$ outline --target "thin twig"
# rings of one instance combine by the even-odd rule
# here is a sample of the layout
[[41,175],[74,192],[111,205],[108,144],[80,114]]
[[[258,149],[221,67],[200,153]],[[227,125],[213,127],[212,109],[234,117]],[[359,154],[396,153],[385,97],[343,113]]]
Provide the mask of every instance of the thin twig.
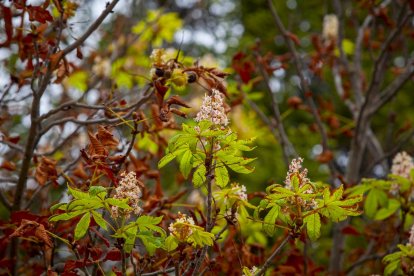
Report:
[[[323,124],[317,107],[313,99],[311,90],[303,72],[304,67],[297,52],[294,44],[290,37],[290,33],[286,29],[277,12],[272,0],[267,0],[268,5],[269,7],[276,26],[282,34],[286,44],[292,56],[297,73],[300,80],[301,90],[309,106],[319,132],[321,136],[321,142],[324,153],[329,150],[328,143],[328,138],[326,130]],[[328,163],[328,165],[332,175],[334,175],[336,170],[334,165],[332,161]]]
[[284,239],[281,244],[277,247],[265,262],[262,267],[256,274],[256,275],[261,276],[259,275],[264,275],[267,269],[271,264],[273,260],[280,252],[283,248],[288,242],[292,237],[289,233]]
[[260,72],[264,80],[267,89],[268,95],[272,99],[272,104],[271,104],[275,120],[276,120],[276,126],[278,130],[279,138],[282,149],[285,165],[288,166],[292,157],[296,157],[296,152],[286,133],[282,120],[280,112],[279,106],[274,96],[274,94],[270,86],[270,79],[268,74],[264,68],[262,63],[260,59],[261,58],[258,52],[255,52],[255,56],[258,62]]
[[175,267],[171,267],[169,268],[168,268],[164,270],[159,270],[154,272],[144,273],[140,275],[142,276],[154,276],[163,274],[173,272],[175,271]]

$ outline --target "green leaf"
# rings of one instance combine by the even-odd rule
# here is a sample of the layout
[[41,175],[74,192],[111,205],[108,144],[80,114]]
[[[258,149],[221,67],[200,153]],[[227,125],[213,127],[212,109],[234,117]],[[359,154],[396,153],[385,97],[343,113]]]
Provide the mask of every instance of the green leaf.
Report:
[[67,78],[68,85],[82,92],[85,92],[87,88],[88,76],[88,74],[84,71],[76,71]]
[[122,235],[125,239],[124,247],[123,248],[125,252],[131,252],[135,245],[136,235],[137,237],[138,226],[133,225],[132,227],[128,227],[123,235]]
[[156,225],[159,224],[162,220],[163,216],[158,217],[154,217],[145,215],[144,216],[140,216],[135,222],[138,226],[141,232],[142,231],[147,230],[151,230],[155,232],[157,232],[161,234],[161,236],[165,236],[166,235],[164,229]]
[[173,160],[175,157],[176,159],[176,155],[171,153],[169,153],[165,155],[158,163],[158,168],[162,168],[163,167]]
[[89,213],[85,213],[81,219],[79,221],[75,229],[74,234],[74,239],[77,240],[78,240],[85,236],[86,233],[89,227],[90,221],[90,215]]
[[165,240],[165,247],[168,252],[170,252],[174,250],[178,247],[178,241],[176,237],[172,235],[169,235]]
[[91,212],[95,222],[102,228],[106,230],[107,230],[107,223],[103,218],[101,214],[95,211],[93,211]]
[[355,46],[353,42],[351,40],[347,39],[343,39],[342,42],[342,46],[345,53],[346,54],[348,55],[352,55],[354,52]]
[[163,238],[159,237],[154,237],[151,232],[147,231],[143,231],[145,232],[140,232],[136,237],[140,239],[144,245],[150,256],[153,256],[157,248],[161,248],[164,246],[165,242],[165,241]]
[[223,188],[228,184],[229,180],[229,175],[227,169],[222,162],[218,162],[215,168],[215,179],[217,186]]
[[67,203],[58,203],[56,204],[51,207],[50,206],[50,211],[53,212],[58,209],[61,210],[66,210],[66,207]]
[[275,233],[276,227],[275,229],[275,224],[280,212],[280,206],[276,205],[274,206],[273,206],[265,217],[264,219],[263,228],[267,235],[271,236]]
[[319,213],[314,213],[304,218],[304,223],[306,223],[306,227],[309,238],[313,241],[317,240],[320,236],[321,232],[320,233],[321,224],[320,217]]
[[192,153],[189,147],[184,151],[184,152],[181,157],[180,162],[180,170],[185,178],[187,178],[192,168]]
[[104,206],[102,201],[95,197],[96,198],[91,198],[75,200],[71,202],[67,205],[67,211],[85,210],[85,211],[93,209],[98,209],[103,207]]
[[89,195],[92,196],[96,196],[101,193],[105,192],[106,195],[106,188],[101,186],[91,186],[89,189]]
[[128,198],[124,199],[107,198],[106,200],[105,198],[105,202],[111,205],[119,207],[123,209],[128,209],[126,210],[132,209],[128,204],[129,199]]
[[206,168],[204,164],[200,164],[196,170],[195,171],[193,175],[193,183],[195,188],[199,187],[204,184],[204,183],[206,179],[205,175],[206,173]]
[[70,194],[76,199],[85,199],[90,198],[89,194],[81,191],[77,189],[73,188],[72,188],[68,185],[69,194]]
[[390,199],[386,208],[381,208],[375,215],[374,219],[377,220],[383,220],[389,217],[393,214],[400,208],[400,204],[398,200],[394,199]]
[[389,275],[393,275],[394,272],[398,270],[400,270],[400,268],[402,253],[401,251],[397,251],[384,257],[382,261],[385,263],[388,263],[385,268],[384,270],[384,274],[385,276]]
[[194,228],[193,226],[193,231],[191,235],[188,237],[187,242],[189,242],[193,247],[200,246],[202,247],[206,245],[211,246],[214,244],[214,236],[213,234],[200,229]]
[[80,215],[81,214],[85,212],[86,211],[80,210],[78,211],[72,212],[60,214],[51,216],[49,219],[50,222],[60,221],[61,220],[65,221],[73,218]]
[[377,193],[380,192],[378,189],[372,189],[367,195],[364,205],[364,211],[365,213],[368,217],[373,218],[378,207],[378,204]]

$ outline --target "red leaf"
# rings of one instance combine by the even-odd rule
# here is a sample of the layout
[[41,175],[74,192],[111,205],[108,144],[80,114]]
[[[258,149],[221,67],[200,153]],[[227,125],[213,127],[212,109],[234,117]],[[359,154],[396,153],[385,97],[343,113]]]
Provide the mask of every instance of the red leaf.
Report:
[[323,163],[327,163],[333,159],[333,154],[330,150],[326,150],[316,158],[318,162]]
[[19,142],[20,138],[20,136],[10,136],[12,137],[7,137],[7,141],[12,142],[10,143],[17,144]]
[[27,6],[27,8],[29,15],[29,20],[32,21],[37,21],[41,23],[45,23],[48,21],[52,22],[53,20],[53,18],[49,12],[42,7],[38,6]]
[[347,226],[346,226],[342,229],[342,233],[345,235],[348,235],[359,236],[360,234],[356,228],[350,225]]
[[120,250],[116,248],[113,248],[113,249],[109,251],[106,255],[104,259],[106,262],[107,260],[114,261],[118,261],[122,259],[122,256]]

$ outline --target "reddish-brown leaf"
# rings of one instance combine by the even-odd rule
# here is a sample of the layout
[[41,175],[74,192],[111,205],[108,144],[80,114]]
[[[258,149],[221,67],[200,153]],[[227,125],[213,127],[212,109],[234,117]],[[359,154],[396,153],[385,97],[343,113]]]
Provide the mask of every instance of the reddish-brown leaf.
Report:
[[104,259],[106,262],[107,260],[114,261],[118,261],[122,259],[122,255],[120,250],[116,248],[113,248],[107,253]]
[[0,168],[10,171],[14,171],[16,168],[16,164],[13,162],[6,160],[4,160],[0,167]]
[[60,61],[63,56],[63,51],[60,51],[50,56],[50,65],[52,69],[56,69]]
[[317,161],[321,163],[327,163],[333,159],[333,155],[332,151],[328,150],[325,150],[324,152],[317,157]]
[[102,144],[92,133],[88,132],[88,135],[91,142],[90,147],[90,153],[102,156],[107,156],[108,154],[107,150],[105,148]]
[[298,109],[299,107],[303,102],[301,98],[297,96],[293,96],[291,97],[287,100],[287,102],[288,106],[292,108],[293,109]]
[[56,161],[52,159],[42,156],[41,160],[36,169],[35,174],[35,178],[38,183],[43,186],[47,181],[56,181],[57,178]]
[[44,243],[45,247],[52,248],[53,244],[49,236],[46,231],[44,225],[39,223],[35,221],[23,219],[21,222],[20,226],[10,235],[10,238],[14,237],[18,237],[27,236],[28,232],[32,232],[34,229],[34,233],[30,233],[40,241]]
[[354,227],[352,225],[348,225],[346,226],[342,229],[342,233],[345,235],[349,235],[358,236],[360,235],[359,231]]
[[41,23],[45,23],[48,21],[52,22],[53,20],[53,18],[49,12],[44,8],[40,6],[32,6],[30,5],[26,7],[29,14],[29,20],[32,21],[36,21]]
[[104,147],[108,147],[109,149],[113,149],[117,147],[119,143],[118,139],[116,139],[113,135],[108,129],[109,128],[100,125],[99,127],[98,125],[98,133],[97,131],[96,137]]
[[173,95],[175,96],[170,97],[166,102],[168,106],[173,105],[177,105],[182,106],[188,108],[192,107],[190,106],[185,102],[177,95]]

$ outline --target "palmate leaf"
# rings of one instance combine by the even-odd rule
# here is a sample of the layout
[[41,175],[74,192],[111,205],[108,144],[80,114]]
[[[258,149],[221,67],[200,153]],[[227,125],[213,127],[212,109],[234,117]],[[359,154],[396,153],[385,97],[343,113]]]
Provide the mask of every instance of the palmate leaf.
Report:
[[203,230],[198,227],[192,227],[192,234],[187,238],[187,242],[191,244],[194,248],[198,246],[202,247],[206,245],[211,246],[214,244],[214,234],[207,232]]
[[157,248],[161,248],[164,246],[165,240],[163,237],[157,237],[153,235],[151,231],[140,231],[138,235],[135,237],[140,239],[144,245],[150,256],[153,256]]
[[103,201],[100,199],[96,197],[92,197],[90,198],[74,200],[68,204],[66,209],[68,212],[72,211],[83,210],[88,211],[86,210],[98,209],[103,207],[104,205]]
[[358,210],[358,206],[357,203],[362,201],[363,198],[361,194],[344,200],[342,200],[343,190],[342,184],[338,189],[334,191],[332,195],[329,190],[329,188],[325,188],[323,192],[323,200],[317,200],[319,208],[319,213],[335,222],[343,221],[348,216],[359,216],[362,212]]
[[162,236],[164,237],[166,234],[163,228],[157,226],[162,220],[163,216],[158,217],[154,217],[145,215],[141,216],[135,222],[138,227],[140,231],[148,231],[150,230],[154,232],[158,232]]
[[321,226],[321,222],[319,213],[313,213],[313,214],[306,216],[303,220],[306,225],[307,233],[309,238],[313,241],[317,240],[320,236],[321,232],[320,233]]

